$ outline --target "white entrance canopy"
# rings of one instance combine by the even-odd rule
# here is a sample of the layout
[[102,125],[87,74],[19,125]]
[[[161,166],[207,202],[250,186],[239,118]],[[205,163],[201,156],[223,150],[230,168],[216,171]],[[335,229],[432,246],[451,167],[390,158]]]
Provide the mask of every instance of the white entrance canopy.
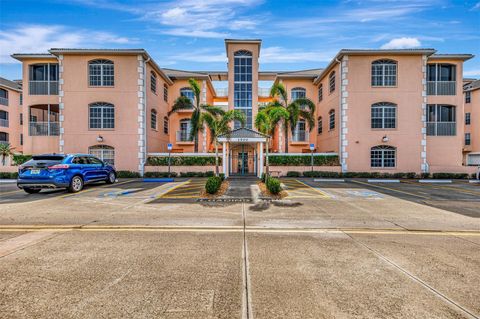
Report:
[[227,153],[227,149],[230,150],[230,144],[256,144],[258,157],[259,161],[258,162],[257,176],[259,177],[263,174],[263,170],[264,160],[263,155],[264,143],[267,143],[269,136],[251,129],[245,128],[239,128],[232,131],[226,134],[219,136],[218,141],[223,144],[222,150],[223,160],[223,171],[226,177],[228,177],[229,171],[229,163]]

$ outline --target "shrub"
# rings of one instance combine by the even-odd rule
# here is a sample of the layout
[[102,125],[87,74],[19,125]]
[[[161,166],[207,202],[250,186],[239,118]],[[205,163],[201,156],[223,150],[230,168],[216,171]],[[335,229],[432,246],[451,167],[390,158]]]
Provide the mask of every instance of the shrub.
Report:
[[270,193],[274,194],[278,194],[282,190],[281,185],[279,179],[273,177],[269,177],[266,182],[266,186]]
[[141,175],[137,172],[131,171],[119,170],[121,171],[116,171],[117,177],[118,178],[139,178],[140,176]]
[[225,181],[225,174],[224,173],[220,173],[219,176],[223,182],[224,179]]
[[210,177],[215,175],[213,171],[207,171],[205,172],[182,172],[180,173],[180,177]]
[[[170,166],[204,166],[215,165],[215,156],[172,156],[170,159]],[[152,166],[168,166],[168,156],[159,156],[157,157],[148,157],[147,161],[147,165]],[[219,165],[223,164],[222,163],[222,157],[219,157]]]
[[18,176],[18,172],[0,172],[0,179],[17,179]]
[[266,174],[264,173],[263,172],[261,176],[261,180],[264,184],[266,181]]
[[332,178],[336,178],[341,177],[341,173],[337,172],[332,172],[314,171],[306,171],[302,174],[306,177],[319,177]]
[[208,178],[206,183],[205,186],[206,191],[210,194],[214,194],[218,191],[221,186],[222,182],[222,178],[216,176],[212,176]]
[[432,176],[433,178],[438,179],[464,179],[468,178],[468,174],[464,173],[433,173]]
[[288,177],[300,177],[301,175],[301,173],[297,171],[288,171],[286,175]]
[[[167,172],[146,172],[144,175],[144,177],[149,178],[164,178],[169,177],[169,173]],[[176,177],[178,173],[172,172],[170,173],[170,177]]]
[[[306,154],[304,155],[294,155],[290,156],[276,155],[269,155],[269,165],[274,166],[311,166],[311,155]],[[338,155],[314,155],[314,166],[335,166],[339,165]]]
[[13,157],[13,162],[12,164],[16,166],[16,165],[20,165],[26,162],[32,158],[32,155],[16,154],[14,154]]

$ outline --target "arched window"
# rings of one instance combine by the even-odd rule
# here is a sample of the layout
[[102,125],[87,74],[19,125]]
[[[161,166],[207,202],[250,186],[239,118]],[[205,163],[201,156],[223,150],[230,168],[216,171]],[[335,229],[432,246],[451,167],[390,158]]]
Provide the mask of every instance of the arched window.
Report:
[[164,117],[163,122],[163,130],[165,134],[168,134],[169,132],[169,121],[168,117]]
[[8,91],[4,89],[0,88],[0,104],[8,106]]
[[104,59],[99,59],[95,60],[89,61],[89,86],[114,86],[114,65],[113,61],[108,60]]
[[323,120],[321,116],[317,118],[319,119],[317,121],[318,129],[318,134],[322,134],[323,132]]
[[167,84],[164,84],[163,89],[164,87],[164,93],[163,91],[164,95],[164,101],[167,102],[168,102],[168,88]]
[[115,161],[115,150],[113,147],[106,145],[96,145],[89,147],[88,152],[88,153],[100,159],[106,163],[112,165],[114,165]]
[[235,57],[245,56],[250,57],[252,56],[252,53],[250,51],[246,50],[238,50],[240,51],[236,51],[234,54]]
[[301,87],[296,87],[291,90],[291,97],[292,101],[294,101],[301,98],[305,98],[306,96],[306,89]]
[[150,82],[151,90],[153,93],[157,93],[157,76],[155,72],[153,71],[151,71],[150,78]]
[[397,62],[393,60],[384,59],[380,60],[372,61],[371,70],[371,82],[372,86],[396,86],[397,80]]
[[331,130],[335,129],[335,110],[330,110],[329,113],[329,130]]
[[320,84],[319,88],[318,89],[318,102],[321,102],[323,99],[323,84]]
[[8,144],[9,142],[9,134],[5,132],[0,132],[0,144]]
[[194,93],[192,89],[187,87],[185,87],[180,89],[180,95],[183,96],[184,96],[190,99],[192,104],[193,105],[195,101],[195,97]]
[[396,148],[391,146],[381,145],[371,148],[371,168],[391,168],[396,166]]
[[97,102],[89,105],[89,129],[113,129],[115,126],[114,113],[114,105],[109,103],[101,102]]
[[151,129],[157,130],[158,129],[157,124],[157,111],[153,109],[151,111]]
[[335,86],[336,86],[335,82],[335,78],[336,74],[335,71],[332,71],[329,75],[329,93],[331,93],[335,91]]
[[386,102],[379,102],[381,103],[376,103],[371,106],[371,128],[380,129],[389,129],[396,128],[396,110],[397,108],[395,104]]

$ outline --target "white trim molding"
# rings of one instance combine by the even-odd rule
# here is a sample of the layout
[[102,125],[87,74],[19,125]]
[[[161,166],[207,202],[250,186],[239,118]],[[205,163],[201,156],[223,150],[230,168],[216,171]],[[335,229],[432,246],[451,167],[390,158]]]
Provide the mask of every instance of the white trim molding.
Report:
[[427,55],[422,55],[422,90],[421,94],[422,98],[422,111],[421,120],[422,124],[421,133],[422,138],[421,139],[421,171],[425,173],[429,171],[427,161],[427,134],[426,136],[427,130]]
[[348,172],[348,167],[347,163],[348,155],[348,95],[348,55],[344,55],[340,62],[340,91],[339,95],[340,103],[340,124],[339,129],[340,147],[339,153],[341,154],[340,159],[340,163],[342,168],[342,172]]
[[142,176],[144,168],[143,164],[145,160],[146,149],[145,136],[146,129],[144,124],[146,115],[145,113],[146,107],[146,100],[145,102],[146,92],[145,69],[146,67],[144,59],[142,55],[138,55],[137,58],[138,62],[138,66],[137,70],[138,74],[138,92],[137,90],[138,102],[137,106],[138,108],[138,119],[139,117],[138,126],[138,169]]
[[58,73],[59,96],[58,94],[59,103],[59,153],[63,154],[64,152],[64,144],[65,146],[64,139],[64,111],[63,113],[64,107],[64,93],[63,89],[64,83],[63,77],[64,67],[63,63],[64,57],[63,55],[59,55],[57,58],[59,64]]

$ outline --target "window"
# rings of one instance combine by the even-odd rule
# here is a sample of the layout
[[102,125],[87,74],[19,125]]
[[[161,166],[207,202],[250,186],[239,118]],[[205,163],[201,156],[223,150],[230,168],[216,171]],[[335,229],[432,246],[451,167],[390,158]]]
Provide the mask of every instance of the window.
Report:
[[335,111],[333,110],[332,109],[329,113],[329,130],[331,130],[335,129]]
[[58,95],[58,89],[59,69],[58,64],[50,63],[44,64],[37,64],[29,65],[29,95]]
[[0,104],[8,106],[8,91],[4,89],[1,89],[0,87]]
[[456,95],[456,66],[449,64],[427,64],[427,95]]
[[371,86],[396,86],[397,78],[397,62],[392,60],[378,60],[372,62],[371,71]]
[[335,84],[336,86],[335,81],[335,71],[332,71],[329,76],[329,92],[331,93],[335,91]]
[[394,147],[381,145],[377,146],[371,148],[371,168],[392,168],[396,166],[396,150]]
[[455,106],[450,105],[432,104],[428,104],[427,107],[428,116],[427,121],[427,135],[432,136],[456,136],[456,125]]
[[318,117],[317,123],[318,127],[318,134],[322,134],[323,132],[323,122],[322,117]]
[[471,134],[469,133],[465,133],[465,145],[471,145]]
[[301,142],[306,141],[307,136],[306,133],[306,125],[305,120],[301,119],[299,119],[296,124],[295,129],[293,133],[292,140],[295,142]]
[[190,88],[185,87],[185,88],[180,89],[180,95],[189,98],[192,104],[192,106],[195,102],[195,96],[193,90]]
[[89,62],[89,86],[114,86],[114,64],[111,60],[99,59],[95,60]]
[[190,119],[184,119],[180,121],[180,130],[177,134],[177,141],[184,142],[192,141],[192,139],[190,135],[191,128],[191,124]]
[[391,103],[385,102],[376,103],[371,106],[371,128],[378,129],[389,129],[396,128],[396,105]]
[[305,89],[300,87],[296,87],[291,90],[291,97],[292,101],[294,101],[301,98],[305,98],[306,96],[306,91]]
[[89,105],[89,129],[114,129],[114,105],[108,103],[100,102],[96,102],[98,103],[93,103]]
[[24,141],[23,140],[23,133],[21,133],[20,136],[20,145],[23,145]]
[[151,71],[150,83],[151,91],[156,94],[157,92],[157,74],[156,76],[155,72]]
[[99,159],[95,157],[87,157],[88,162],[89,164],[98,165],[100,164],[103,165],[103,162]]
[[0,126],[3,127],[9,127],[9,116],[8,112],[1,110],[0,111]]
[[22,105],[23,105],[23,93],[20,93],[19,98],[19,104]]
[[89,147],[88,153],[100,159],[104,162],[110,165],[114,165],[115,153],[115,151],[113,147],[105,145],[97,145]]
[[319,88],[318,89],[318,102],[321,102],[323,99],[323,84],[320,84]]
[[151,111],[151,129],[155,130],[159,129],[157,127],[157,111],[153,109]]
[[[245,50],[241,50],[234,53],[234,109],[241,111],[245,116],[247,128],[252,128],[252,78],[253,74],[252,69],[252,53]],[[241,123],[235,120],[234,127],[235,129],[240,127]]]
[[465,116],[465,123],[466,125],[470,125],[471,123],[471,113],[466,113]]
[[471,103],[471,91],[467,91],[466,93],[465,91],[465,103]]
[[167,102],[168,102],[168,88],[167,84],[164,84],[164,101]]
[[163,122],[163,130],[165,134],[168,134],[169,132],[169,121],[168,117],[164,117]]
[[20,125],[23,125],[23,113],[20,113],[19,115]]
[[7,143],[5,142],[9,142],[9,134],[5,132],[0,132],[0,143],[2,142]]

